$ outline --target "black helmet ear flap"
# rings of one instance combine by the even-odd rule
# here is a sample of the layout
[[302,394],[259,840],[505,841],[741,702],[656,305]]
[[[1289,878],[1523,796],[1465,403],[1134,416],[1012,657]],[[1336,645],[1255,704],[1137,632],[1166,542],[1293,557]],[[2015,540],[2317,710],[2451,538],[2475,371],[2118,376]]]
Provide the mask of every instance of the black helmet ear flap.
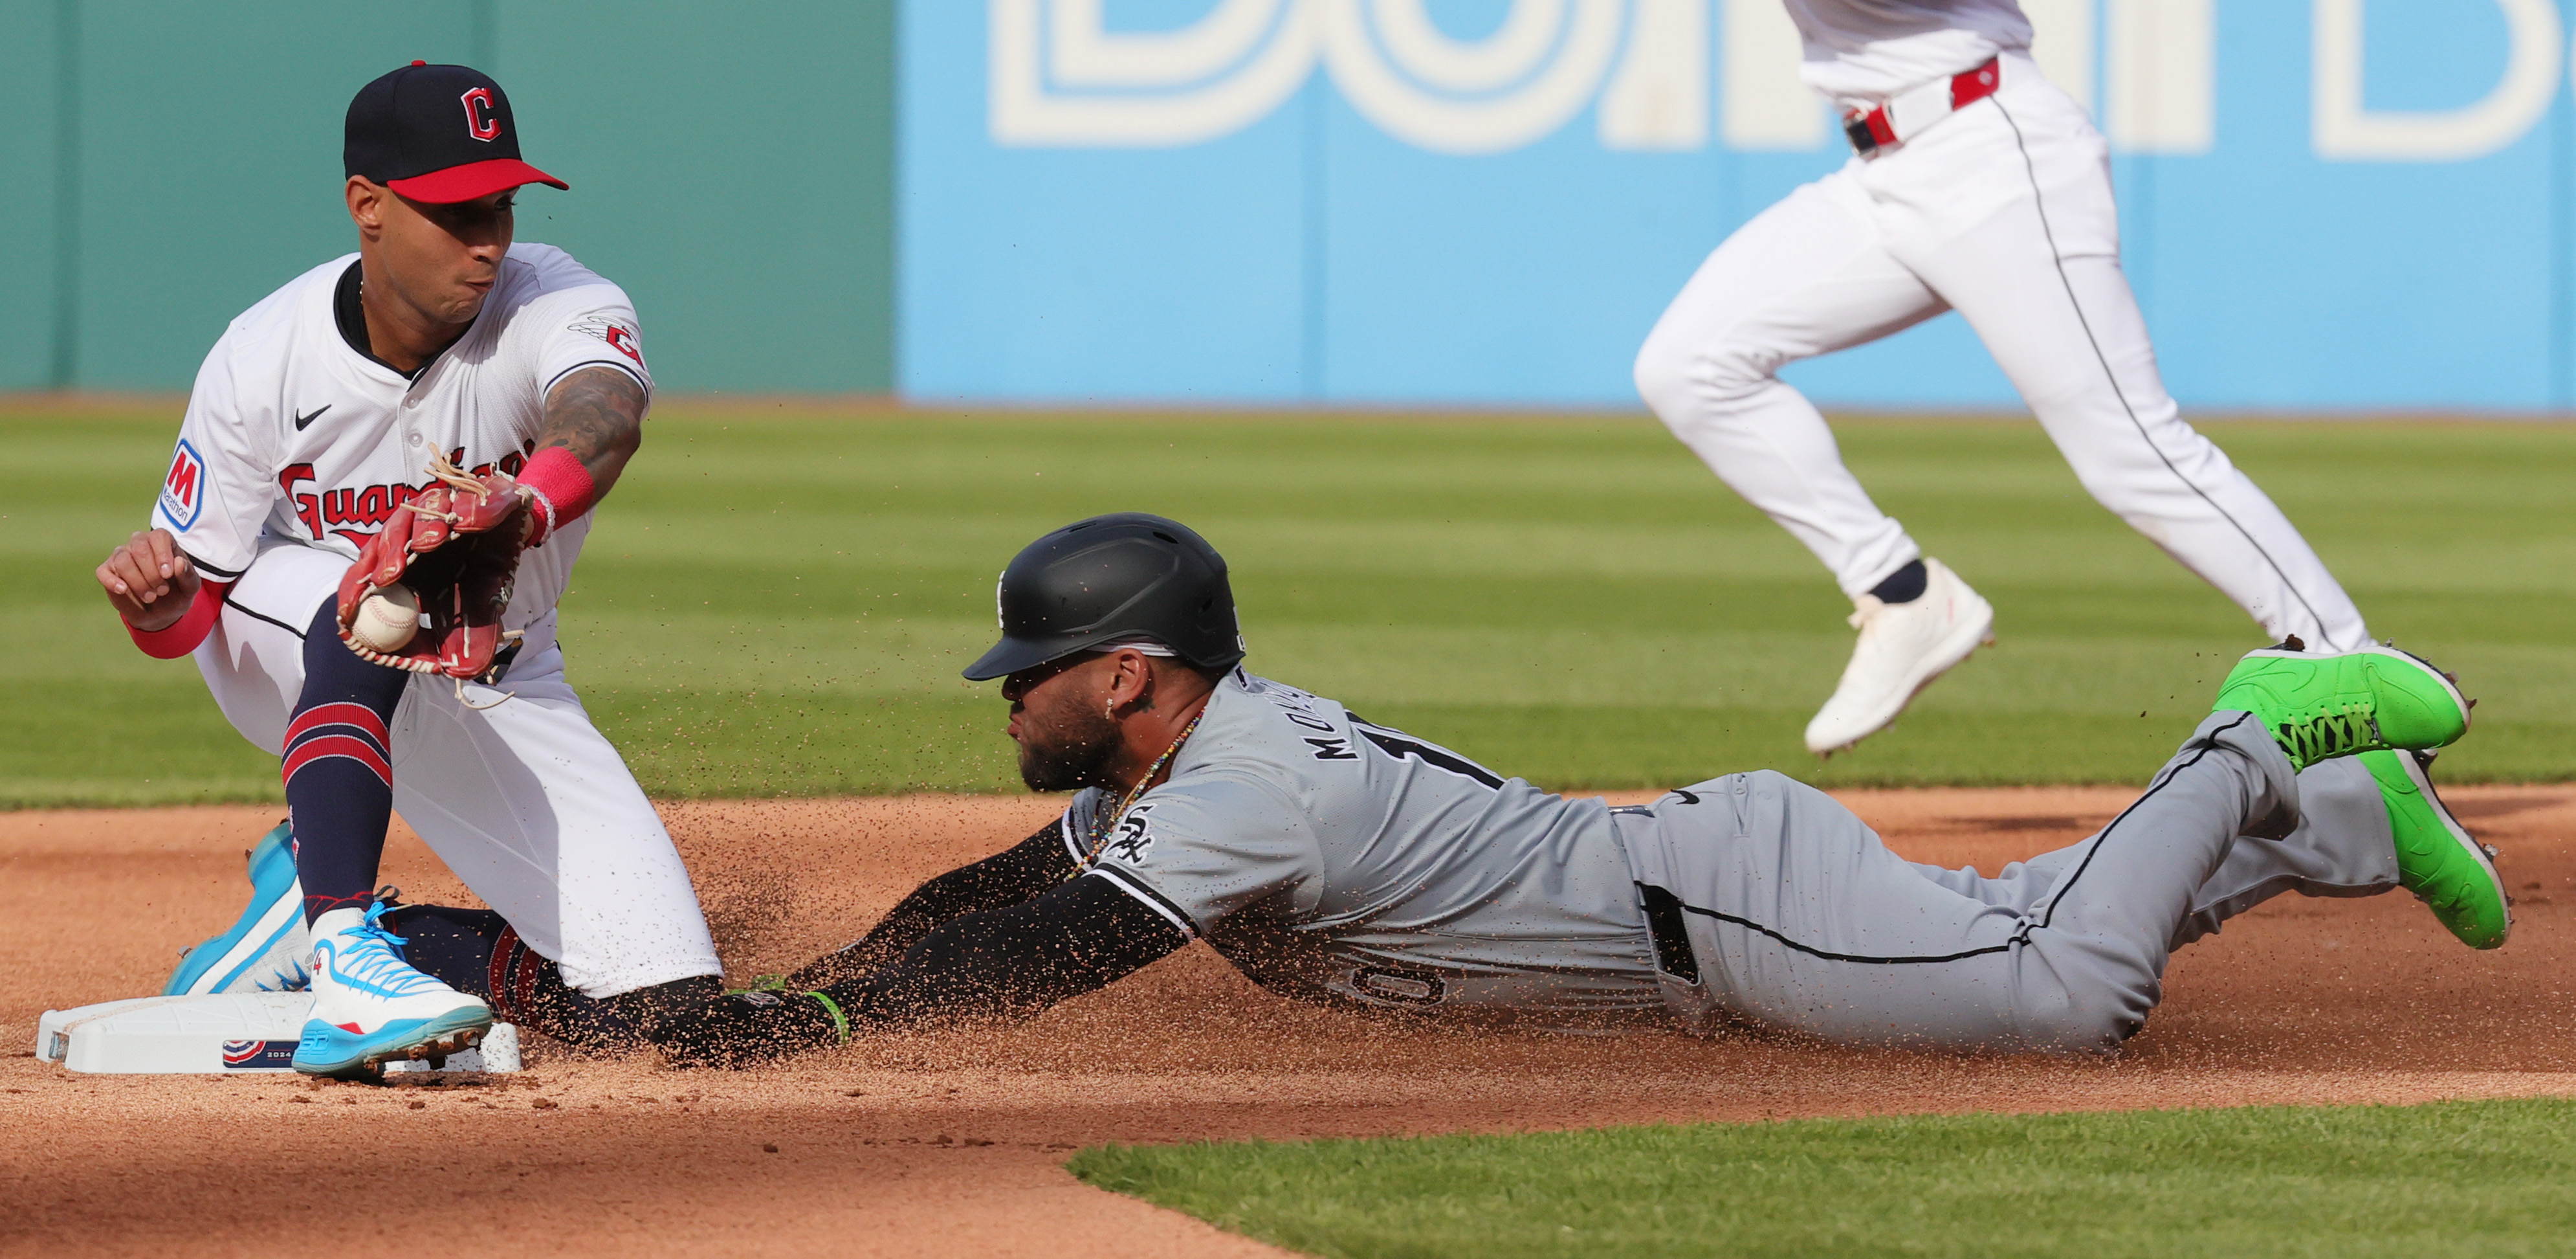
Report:
[[1202,537],[1174,520],[1143,513],[1117,513],[1089,518],[1049,533],[1022,550],[1002,573],[995,592],[1002,639],[963,673],[971,681],[1002,677],[1105,642],[1137,635],[1151,636],[1190,664],[1221,672],[1245,656],[1224,560]]

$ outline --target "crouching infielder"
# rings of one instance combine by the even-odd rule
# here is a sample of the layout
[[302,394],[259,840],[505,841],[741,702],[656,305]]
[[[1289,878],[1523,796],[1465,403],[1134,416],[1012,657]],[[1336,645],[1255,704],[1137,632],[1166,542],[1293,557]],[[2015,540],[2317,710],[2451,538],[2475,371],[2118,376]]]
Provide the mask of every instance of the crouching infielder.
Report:
[[[2361,896],[2408,886],[2472,947],[2500,945],[2508,927],[2506,900],[2486,852],[2447,815],[2415,756],[2464,734],[2469,706],[2445,674],[2393,648],[2311,655],[2290,644],[2249,654],[2223,684],[2214,710],[2131,806],[2095,836],[1988,876],[1903,861],[1829,796],[1769,771],[1719,777],[1632,809],[1557,797],[1306,692],[1246,673],[1223,559],[1187,527],[1130,513],[1089,519],[1044,536],[1014,559],[999,583],[1002,638],[965,676],[1001,679],[1029,787],[1076,792],[1062,818],[1010,850],[929,881],[859,941],[789,977],[783,989],[736,994],[708,1006],[674,1051],[698,1062],[748,1062],[935,1020],[1027,1014],[1107,984],[1201,937],[1261,985],[1298,998],[1441,1017],[1584,1025],[1769,1025],[1845,1042],[1967,1050],[2101,1053],[2144,1026],[2172,950],[2277,893]],[[451,984],[509,972],[513,962],[460,941]]]
[[522,160],[514,114],[498,83],[470,67],[413,63],[368,82],[346,112],[343,194],[359,249],[304,273],[233,321],[201,368],[151,523],[98,567],[97,580],[140,648],[158,658],[192,655],[222,713],[249,741],[278,756],[291,821],[252,852],[253,904],[233,928],[188,952],[164,988],[168,995],[311,987],[314,1005],[293,1060],[303,1073],[366,1078],[388,1061],[445,1055],[477,1042],[494,1019],[481,994],[438,982],[406,961],[375,884],[390,817],[397,810],[476,894],[505,911],[551,984],[608,1007],[621,1027],[721,994],[718,959],[685,867],[651,805],[566,680],[555,615],[600,500],[638,447],[651,388],[628,296],[557,248],[515,241],[514,199],[527,183],[565,184]]

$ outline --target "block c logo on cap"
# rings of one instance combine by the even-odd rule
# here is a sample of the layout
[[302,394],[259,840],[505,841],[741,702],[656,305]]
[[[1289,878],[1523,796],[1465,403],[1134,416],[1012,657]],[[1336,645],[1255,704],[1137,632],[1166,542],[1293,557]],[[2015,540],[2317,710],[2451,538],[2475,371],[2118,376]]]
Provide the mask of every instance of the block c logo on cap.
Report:
[[470,135],[478,141],[491,142],[499,136],[501,129],[491,90],[478,85],[462,94],[460,99],[465,111]]

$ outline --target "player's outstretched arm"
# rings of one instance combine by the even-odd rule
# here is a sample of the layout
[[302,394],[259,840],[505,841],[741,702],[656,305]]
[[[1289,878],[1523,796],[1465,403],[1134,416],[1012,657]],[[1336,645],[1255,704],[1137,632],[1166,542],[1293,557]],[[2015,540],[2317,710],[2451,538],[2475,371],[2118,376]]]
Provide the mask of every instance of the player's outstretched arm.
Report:
[[1189,937],[1158,913],[1102,878],[1083,877],[1017,905],[970,915],[939,926],[896,962],[863,979],[811,991],[765,991],[736,994],[708,1007],[695,1026],[665,1044],[666,1053],[683,1064],[740,1066],[844,1042],[853,1036],[951,1021],[1032,1015],[1073,996],[1096,990],[1184,946]]
[[547,395],[543,422],[537,440],[538,452],[560,447],[577,459],[592,482],[590,502],[605,498],[640,445],[647,400],[641,385],[625,371],[608,367],[592,367],[568,373]]
[[1074,861],[1064,842],[1059,819],[1006,851],[935,877],[904,898],[859,940],[785,977],[788,988],[810,990],[864,978],[903,955],[938,927],[957,918],[1028,901],[1063,883],[1074,871]]
[[112,605],[129,626],[148,633],[163,630],[178,622],[189,611],[202,582],[192,562],[167,530],[155,529],[133,534],[129,541],[117,547],[94,573]]
[[641,384],[623,370],[603,366],[578,369],[567,374],[548,391],[535,451],[515,479],[530,504],[530,529],[525,539],[528,546],[540,546],[555,532],[580,518],[611,490],[641,442],[642,423],[648,400]]

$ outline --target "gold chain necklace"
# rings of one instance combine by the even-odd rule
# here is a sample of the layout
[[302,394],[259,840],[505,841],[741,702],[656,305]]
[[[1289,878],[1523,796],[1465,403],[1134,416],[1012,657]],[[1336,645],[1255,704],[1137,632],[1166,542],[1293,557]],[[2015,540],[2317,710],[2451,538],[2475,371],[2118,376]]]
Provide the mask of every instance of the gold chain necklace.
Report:
[[1114,812],[1095,811],[1090,825],[1084,857],[1067,877],[1068,881],[1090,870],[1096,863],[1116,825],[1136,803],[1195,730],[1206,711],[1204,704],[1151,765],[1135,786],[1123,796]]

